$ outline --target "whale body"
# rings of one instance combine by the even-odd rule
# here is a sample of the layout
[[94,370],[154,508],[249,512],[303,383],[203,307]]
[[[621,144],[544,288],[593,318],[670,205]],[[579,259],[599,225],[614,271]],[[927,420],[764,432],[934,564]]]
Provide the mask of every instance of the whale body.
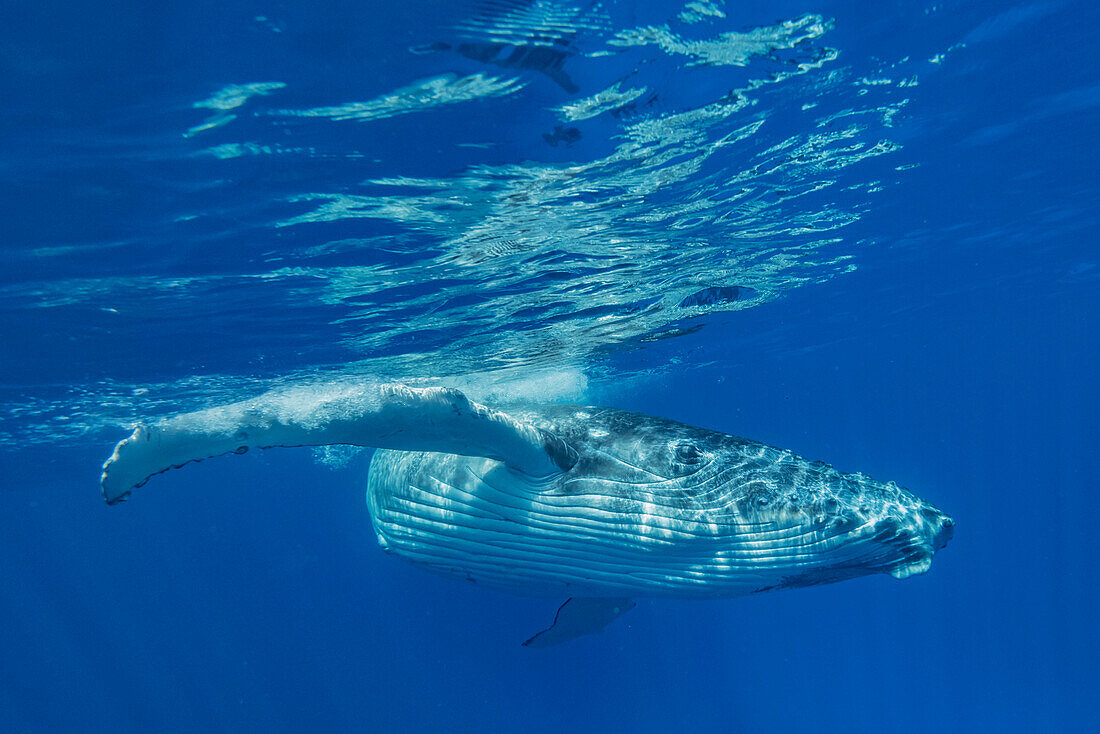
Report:
[[637,597],[720,598],[827,583],[882,572],[900,579],[929,570],[933,556],[953,535],[954,521],[931,504],[898,485],[846,472],[762,443],[653,416],[611,408],[576,405],[537,406],[504,414],[473,402],[455,390],[388,385],[337,395],[307,407],[272,396],[176,417],[151,426],[139,426],[104,465],[102,488],[109,503],[121,501],[153,474],[195,460],[257,447],[344,444],[376,447],[367,480],[367,502],[377,540],[384,549],[429,570],[515,593],[568,597],[552,627],[527,641],[530,646],[546,646],[597,630],[630,608]]

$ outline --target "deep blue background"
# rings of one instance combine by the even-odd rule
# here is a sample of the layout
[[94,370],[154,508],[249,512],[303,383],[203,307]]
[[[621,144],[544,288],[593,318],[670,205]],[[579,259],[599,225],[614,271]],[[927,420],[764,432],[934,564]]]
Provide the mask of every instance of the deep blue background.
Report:
[[[811,10],[838,18],[833,43],[856,58],[908,48],[930,55],[969,38],[958,72],[922,80],[901,124],[905,160],[920,163],[844,236],[868,245],[856,255],[857,271],[746,312],[709,316],[700,332],[601,357],[620,378],[591,384],[593,399],[758,439],[908,486],[955,517],[958,532],[927,575],[900,582],[881,576],[796,592],[714,602],[646,601],[601,635],[540,652],[518,646],[553,617],[555,601],[506,596],[424,573],[377,549],[362,498],[367,456],[336,472],[315,465],[307,452],[289,450],[208,462],[159,477],[147,492],[121,508],[106,508],[96,493],[97,469],[118,435],[93,435],[79,448],[33,445],[2,457],[4,512],[0,521],[0,730],[7,731],[623,731],[1093,731],[1100,596],[1096,567],[1100,417],[1100,255],[1095,141],[1100,93],[1094,34],[1098,13],[1088,4],[943,3],[935,23],[909,23],[917,4],[750,3],[745,25]],[[137,232],[157,201],[140,190],[109,198],[80,187],[96,176],[93,158],[60,193],[51,167],[73,166],[63,152],[66,131],[77,138],[135,95],[156,95],[164,79],[220,84],[230,78],[295,80],[295,69],[322,49],[339,74],[363,47],[412,42],[368,29],[417,27],[400,9],[334,3],[320,10],[225,3],[150,8],[70,4],[17,7],[7,3],[3,53],[7,135],[2,145],[4,246],[25,247]],[[35,364],[43,386],[83,374],[45,316],[6,311],[5,387],[35,388]],[[300,29],[297,57],[251,55],[226,18],[269,15]],[[92,377],[118,358],[93,352],[84,351]],[[185,365],[196,345],[179,338],[176,358]],[[394,71],[377,62],[362,72],[385,78]],[[155,369],[172,376],[170,354]],[[5,281],[30,276],[9,268]]]

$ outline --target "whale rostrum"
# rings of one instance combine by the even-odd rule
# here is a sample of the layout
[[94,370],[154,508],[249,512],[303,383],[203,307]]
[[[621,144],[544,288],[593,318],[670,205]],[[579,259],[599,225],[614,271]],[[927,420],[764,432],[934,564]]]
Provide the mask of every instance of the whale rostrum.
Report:
[[376,448],[367,478],[367,504],[380,546],[430,570],[516,593],[566,597],[553,626],[525,643],[538,648],[600,630],[642,597],[719,598],[820,584],[877,573],[902,578],[929,570],[933,555],[952,538],[954,523],[948,516],[904,488],[834,468],[758,442],[649,415],[612,408],[572,405],[535,406],[503,413],[474,402],[457,390],[389,385],[339,389],[304,401],[299,394],[277,393],[138,426],[104,464],[101,485],[107,503],[117,504],[157,473],[210,457],[278,446],[350,445]]

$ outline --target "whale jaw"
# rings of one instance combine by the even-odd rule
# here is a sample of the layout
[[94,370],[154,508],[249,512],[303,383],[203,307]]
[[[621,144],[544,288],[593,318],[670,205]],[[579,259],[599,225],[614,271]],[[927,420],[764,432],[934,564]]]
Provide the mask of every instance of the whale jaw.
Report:
[[943,514],[928,505],[922,510],[923,548],[904,561],[893,567],[889,572],[894,578],[901,579],[925,573],[931,568],[933,555],[945,546],[953,536],[954,530],[954,522],[950,517]]
[[917,560],[911,561],[907,563],[900,564],[889,571],[890,575],[898,579],[904,579],[914,575],[922,574],[926,572],[931,568],[932,560],[932,555],[926,555]]

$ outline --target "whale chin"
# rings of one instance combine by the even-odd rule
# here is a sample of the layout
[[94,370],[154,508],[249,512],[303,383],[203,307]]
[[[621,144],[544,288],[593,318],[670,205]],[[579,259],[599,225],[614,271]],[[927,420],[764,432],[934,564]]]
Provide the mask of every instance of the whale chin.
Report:
[[954,521],[949,517],[931,508],[927,508],[922,512],[923,522],[923,532],[917,535],[917,544],[910,555],[890,569],[889,574],[895,578],[902,579],[927,572],[931,567],[934,554],[945,546],[954,535]]
[[889,571],[890,575],[898,579],[904,579],[910,576],[922,574],[926,572],[931,568],[932,560],[932,555],[927,555],[918,559],[899,564]]
[[934,554],[944,547],[954,534],[954,521],[934,508],[926,506],[916,513],[901,519],[890,519],[881,524],[881,528],[875,538],[896,549],[898,557],[883,570],[895,578],[902,579],[925,573],[930,570]]

